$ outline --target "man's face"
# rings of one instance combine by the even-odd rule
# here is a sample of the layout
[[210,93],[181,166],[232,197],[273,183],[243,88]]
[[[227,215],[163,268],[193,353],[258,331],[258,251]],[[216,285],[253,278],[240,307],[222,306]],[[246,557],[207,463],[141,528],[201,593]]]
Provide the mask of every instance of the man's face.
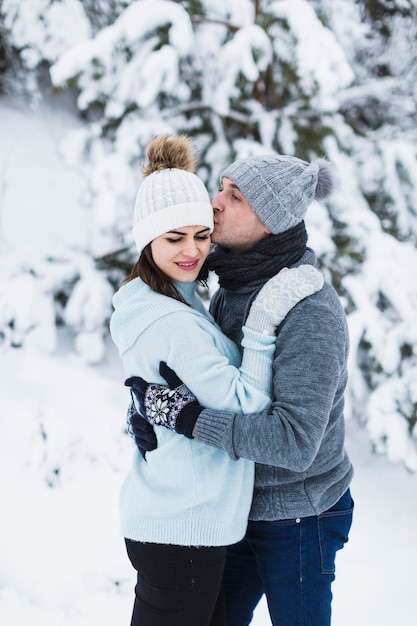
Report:
[[222,183],[222,188],[212,201],[214,213],[214,230],[211,237],[213,243],[218,244],[229,249],[233,252],[237,253],[242,252],[251,248],[262,239],[271,233],[259,219],[238,187],[229,178],[223,178]]

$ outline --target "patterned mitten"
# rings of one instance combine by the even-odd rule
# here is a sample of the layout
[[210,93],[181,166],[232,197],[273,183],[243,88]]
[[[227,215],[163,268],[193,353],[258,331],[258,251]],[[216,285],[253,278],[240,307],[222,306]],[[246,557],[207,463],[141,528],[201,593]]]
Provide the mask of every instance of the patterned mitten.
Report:
[[137,412],[133,399],[132,400],[129,405],[127,413],[127,427],[128,433],[134,440],[143,458],[146,460],[146,453],[157,448],[157,439],[152,425],[143,417]]
[[273,335],[277,326],[283,321],[287,314],[298,302],[320,290],[323,286],[324,280],[320,271],[311,265],[302,265],[295,268],[284,268],[267,282],[260,291],[252,305],[245,325],[249,328],[258,332]]
[[130,386],[139,405],[140,412],[145,416],[147,421],[153,425],[160,425],[191,438],[195,423],[203,408],[198,402],[194,395],[179,378],[172,369],[165,363],[161,361],[159,371],[167,382],[168,386],[155,383],[148,383],[139,377],[131,377],[125,381],[125,385]]

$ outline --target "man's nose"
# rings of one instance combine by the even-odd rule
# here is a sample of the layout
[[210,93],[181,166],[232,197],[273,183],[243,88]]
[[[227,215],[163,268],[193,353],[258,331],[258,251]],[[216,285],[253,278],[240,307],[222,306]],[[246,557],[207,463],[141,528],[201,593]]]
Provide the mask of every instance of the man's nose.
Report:
[[221,211],[223,207],[221,201],[221,194],[219,193],[211,200],[211,204],[214,212],[219,211]]

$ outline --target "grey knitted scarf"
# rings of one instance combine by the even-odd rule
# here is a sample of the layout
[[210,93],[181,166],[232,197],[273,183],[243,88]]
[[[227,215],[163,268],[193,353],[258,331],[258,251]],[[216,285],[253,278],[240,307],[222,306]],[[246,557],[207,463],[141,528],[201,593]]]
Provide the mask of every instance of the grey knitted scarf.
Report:
[[266,237],[260,241],[248,251],[238,254],[234,254],[227,249],[219,245],[209,254],[208,263],[209,270],[214,271],[219,277],[219,286],[229,290],[234,290],[254,280],[265,281],[279,272],[282,268],[291,266],[299,260],[306,250],[307,236],[304,222],[303,221],[292,228],[279,234]]

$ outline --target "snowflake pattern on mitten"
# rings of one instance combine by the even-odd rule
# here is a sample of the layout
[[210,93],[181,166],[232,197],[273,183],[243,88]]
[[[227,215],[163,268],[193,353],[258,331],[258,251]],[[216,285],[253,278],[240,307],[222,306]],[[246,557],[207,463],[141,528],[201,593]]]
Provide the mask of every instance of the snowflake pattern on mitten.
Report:
[[184,407],[189,404],[196,401],[196,397],[189,390],[185,385],[183,385],[172,390],[164,386],[156,384],[150,384],[147,388],[145,395],[146,420],[155,425],[162,425],[170,429],[175,431],[176,422],[179,414]]

